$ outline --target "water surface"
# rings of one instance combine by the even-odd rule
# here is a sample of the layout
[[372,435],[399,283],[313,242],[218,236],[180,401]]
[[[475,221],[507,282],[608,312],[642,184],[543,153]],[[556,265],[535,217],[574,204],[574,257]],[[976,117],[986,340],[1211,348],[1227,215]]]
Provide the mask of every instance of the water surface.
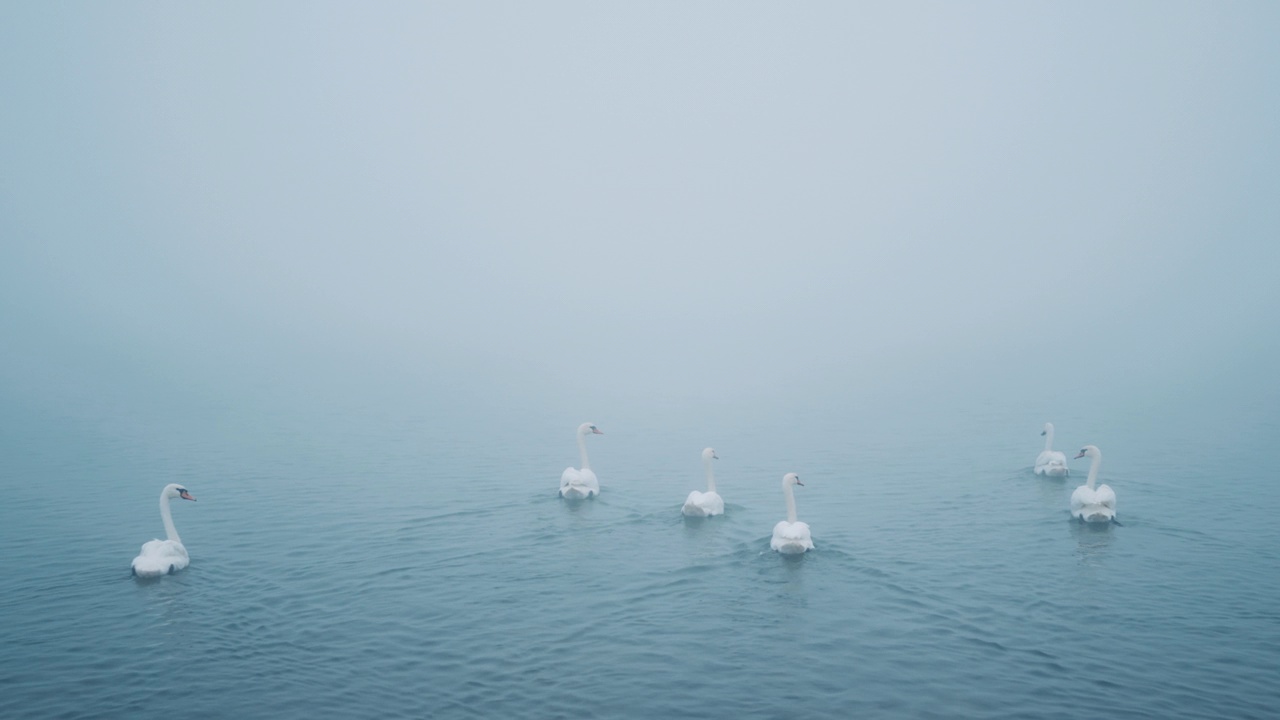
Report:
[[[14,404],[4,419],[0,714],[6,717],[780,717],[1079,717],[1084,713],[1153,718],[1269,717],[1280,698],[1275,681],[1280,645],[1277,491],[1259,440],[1277,429],[1259,405],[1179,416],[1137,409],[1045,417],[1035,403],[1008,400],[937,406],[830,408],[778,415],[707,417],[456,417],[355,406],[191,411],[86,403],[53,414]],[[1031,475],[1043,421],[1057,423],[1060,450],[1091,441],[1104,449],[1101,478],[1117,490],[1122,526],[1087,528],[1069,521],[1067,499],[1088,468],[1079,460],[1066,482]],[[128,564],[141,543],[162,532],[155,498],[168,481],[184,482],[200,500],[174,506],[175,520],[193,560],[187,571],[150,583],[129,578]],[[589,418],[606,431],[589,445],[604,492],[594,501],[569,504],[554,495],[560,471],[576,459],[573,428]],[[798,514],[811,525],[817,550],[798,559],[769,552],[770,529],[784,514],[780,476],[799,471]],[[699,451],[713,444],[726,516],[691,522],[678,514],[684,495],[702,485]],[[1241,433],[1212,432],[1229,418],[1248,419]]]

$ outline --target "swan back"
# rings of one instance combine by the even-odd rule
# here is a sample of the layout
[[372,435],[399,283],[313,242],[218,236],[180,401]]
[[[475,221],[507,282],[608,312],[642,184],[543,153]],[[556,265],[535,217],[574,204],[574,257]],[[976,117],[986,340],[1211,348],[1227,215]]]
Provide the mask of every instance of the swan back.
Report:
[[1076,518],[1085,522],[1105,523],[1113,520],[1116,513],[1116,496],[1113,490],[1107,485],[1103,484],[1094,489],[1085,485],[1079,486],[1073,493],[1071,499],[1071,514]]
[[779,521],[774,528],[770,548],[783,554],[797,554],[805,552],[810,549],[814,549],[809,526],[803,522],[798,522]]
[[1069,469],[1066,464],[1067,460],[1065,454],[1059,451],[1043,450],[1036,459],[1034,470],[1036,474],[1054,477],[1066,477],[1069,473]]
[[141,578],[153,578],[179,571],[189,566],[189,556],[185,547],[181,542],[172,540],[162,540],[156,539],[146,543],[141,547],[140,554],[131,562],[131,568],[134,575]]
[[709,517],[724,514],[724,502],[720,495],[713,491],[707,492],[691,491],[682,508],[682,514],[689,517]]
[[599,482],[594,472],[588,468],[578,469],[569,467],[562,474],[559,491],[560,496],[569,499],[583,499],[592,497],[599,494]]

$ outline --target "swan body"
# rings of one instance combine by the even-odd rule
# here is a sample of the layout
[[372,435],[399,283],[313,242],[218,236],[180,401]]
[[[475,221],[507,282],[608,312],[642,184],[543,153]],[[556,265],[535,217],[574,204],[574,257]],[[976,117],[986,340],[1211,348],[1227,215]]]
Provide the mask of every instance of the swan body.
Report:
[[1045,423],[1041,436],[1046,436],[1045,447],[1036,459],[1034,470],[1035,474],[1053,477],[1064,477],[1069,474],[1064,453],[1052,450],[1054,435],[1054,427],[1052,423]]
[[195,501],[186,489],[178,484],[169,484],[163,488],[160,497],[160,507],[161,515],[166,532],[166,540],[154,539],[142,545],[140,553],[131,563],[132,574],[141,578],[151,578],[174,573],[187,567],[189,563],[188,553],[179,536],[172,520],[170,509],[170,500],[174,498]]
[[724,514],[724,502],[720,495],[716,492],[712,460],[719,459],[712,448],[706,448],[701,452],[707,480],[707,492],[694,491],[690,492],[682,508],[683,515],[691,517],[706,517]]
[[793,492],[793,485],[803,485],[796,473],[788,473],[783,477],[782,485],[787,507],[787,519],[779,522],[775,525],[771,542],[771,549],[783,554],[800,554],[814,548],[809,527],[806,523],[797,521],[796,509]]
[[1107,523],[1115,520],[1116,506],[1116,494],[1107,484],[1096,485],[1097,475],[1101,460],[1100,450],[1096,446],[1087,445],[1074,458],[1090,457],[1092,461],[1086,484],[1076,488],[1071,497],[1070,502],[1072,516],[1083,522],[1098,523]]
[[588,422],[580,425],[577,431],[577,440],[580,452],[581,468],[577,469],[570,467],[563,472],[560,483],[559,495],[567,499],[583,499],[593,497],[599,494],[599,482],[594,472],[590,469],[585,440],[588,434],[603,434],[595,425]]

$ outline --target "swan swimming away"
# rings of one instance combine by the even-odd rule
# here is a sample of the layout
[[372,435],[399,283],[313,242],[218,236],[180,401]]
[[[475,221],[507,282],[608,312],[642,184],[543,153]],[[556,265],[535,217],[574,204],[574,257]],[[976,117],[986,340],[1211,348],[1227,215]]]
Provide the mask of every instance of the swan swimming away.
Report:
[[1116,494],[1106,483],[1095,487],[1102,452],[1095,446],[1087,445],[1073,458],[1091,457],[1092,461],[1086,484],[1076,488],[1070,499],[1072,516],[1084,522],[1097,523],[1106,523],[1115,520]]
[[1064,477],[1069,474],[1064,453],[1052,450],[1052,446],[1054,438],[1054,424],[1046,422],[1041,435],[1046,437],[1045,446],[1043,450],[1036,459],[1034,470],[1035,474],[1053,477]]
[[580,499],[589,498],[599,494],[599,484],[596,476],[589,466],[589,461],[586,446],[586,437],[590,434],[603,434],[595,425],[588,422],[580,425],[577,431],[577,442],[580,450],[581,468],[577,469],[570,467],[563,472],[560,484],[559,495],[567,499]]
[[798,522],[793,492],[793,485],[803,485],[796,473],[788,473],[783,478],[782,485],[787,507],[787,519],[779,522],[775,525],[771,542],[771,549],[784,554],[800,554],[814,548],[811,538],[810,529],[806,522]]
[[170,511],[170,499],[174,498],[195,501],[186,488],[178,484],[169,484],[163,488],[160,497],[160,511],[166,533],[166,540],[154,539],[142,545],[140,553],[132,562],[132,574],[141,578],[157,577],[184,569],[189,563],[189,556],[175,528]]
[[682,508],[683,515],[693,517],[706,517],[723,514],[724,510],[724,502],[720,495],[716,492],[712,461],[718,458],[713,448],[708,447],[701,452],[707,480],[707,492],[691,491]]

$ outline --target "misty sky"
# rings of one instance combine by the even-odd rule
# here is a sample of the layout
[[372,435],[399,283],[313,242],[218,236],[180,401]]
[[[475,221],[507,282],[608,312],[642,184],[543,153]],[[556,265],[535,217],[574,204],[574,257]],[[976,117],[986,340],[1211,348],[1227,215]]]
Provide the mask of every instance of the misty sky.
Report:
[[372,3],[8,3],[0,12],[0,390],[30,398],[59,383],[93,391],[129,381],[165,388],[330,382],[348,376],[418,387],[494,385],[595,410],[616,398],[809,396],[965,376],[1038,378],[1054,385],[1147,383],[1156,392],[1249,376],[1275,392],[1280,333],[1280,11],[1276,3]]

